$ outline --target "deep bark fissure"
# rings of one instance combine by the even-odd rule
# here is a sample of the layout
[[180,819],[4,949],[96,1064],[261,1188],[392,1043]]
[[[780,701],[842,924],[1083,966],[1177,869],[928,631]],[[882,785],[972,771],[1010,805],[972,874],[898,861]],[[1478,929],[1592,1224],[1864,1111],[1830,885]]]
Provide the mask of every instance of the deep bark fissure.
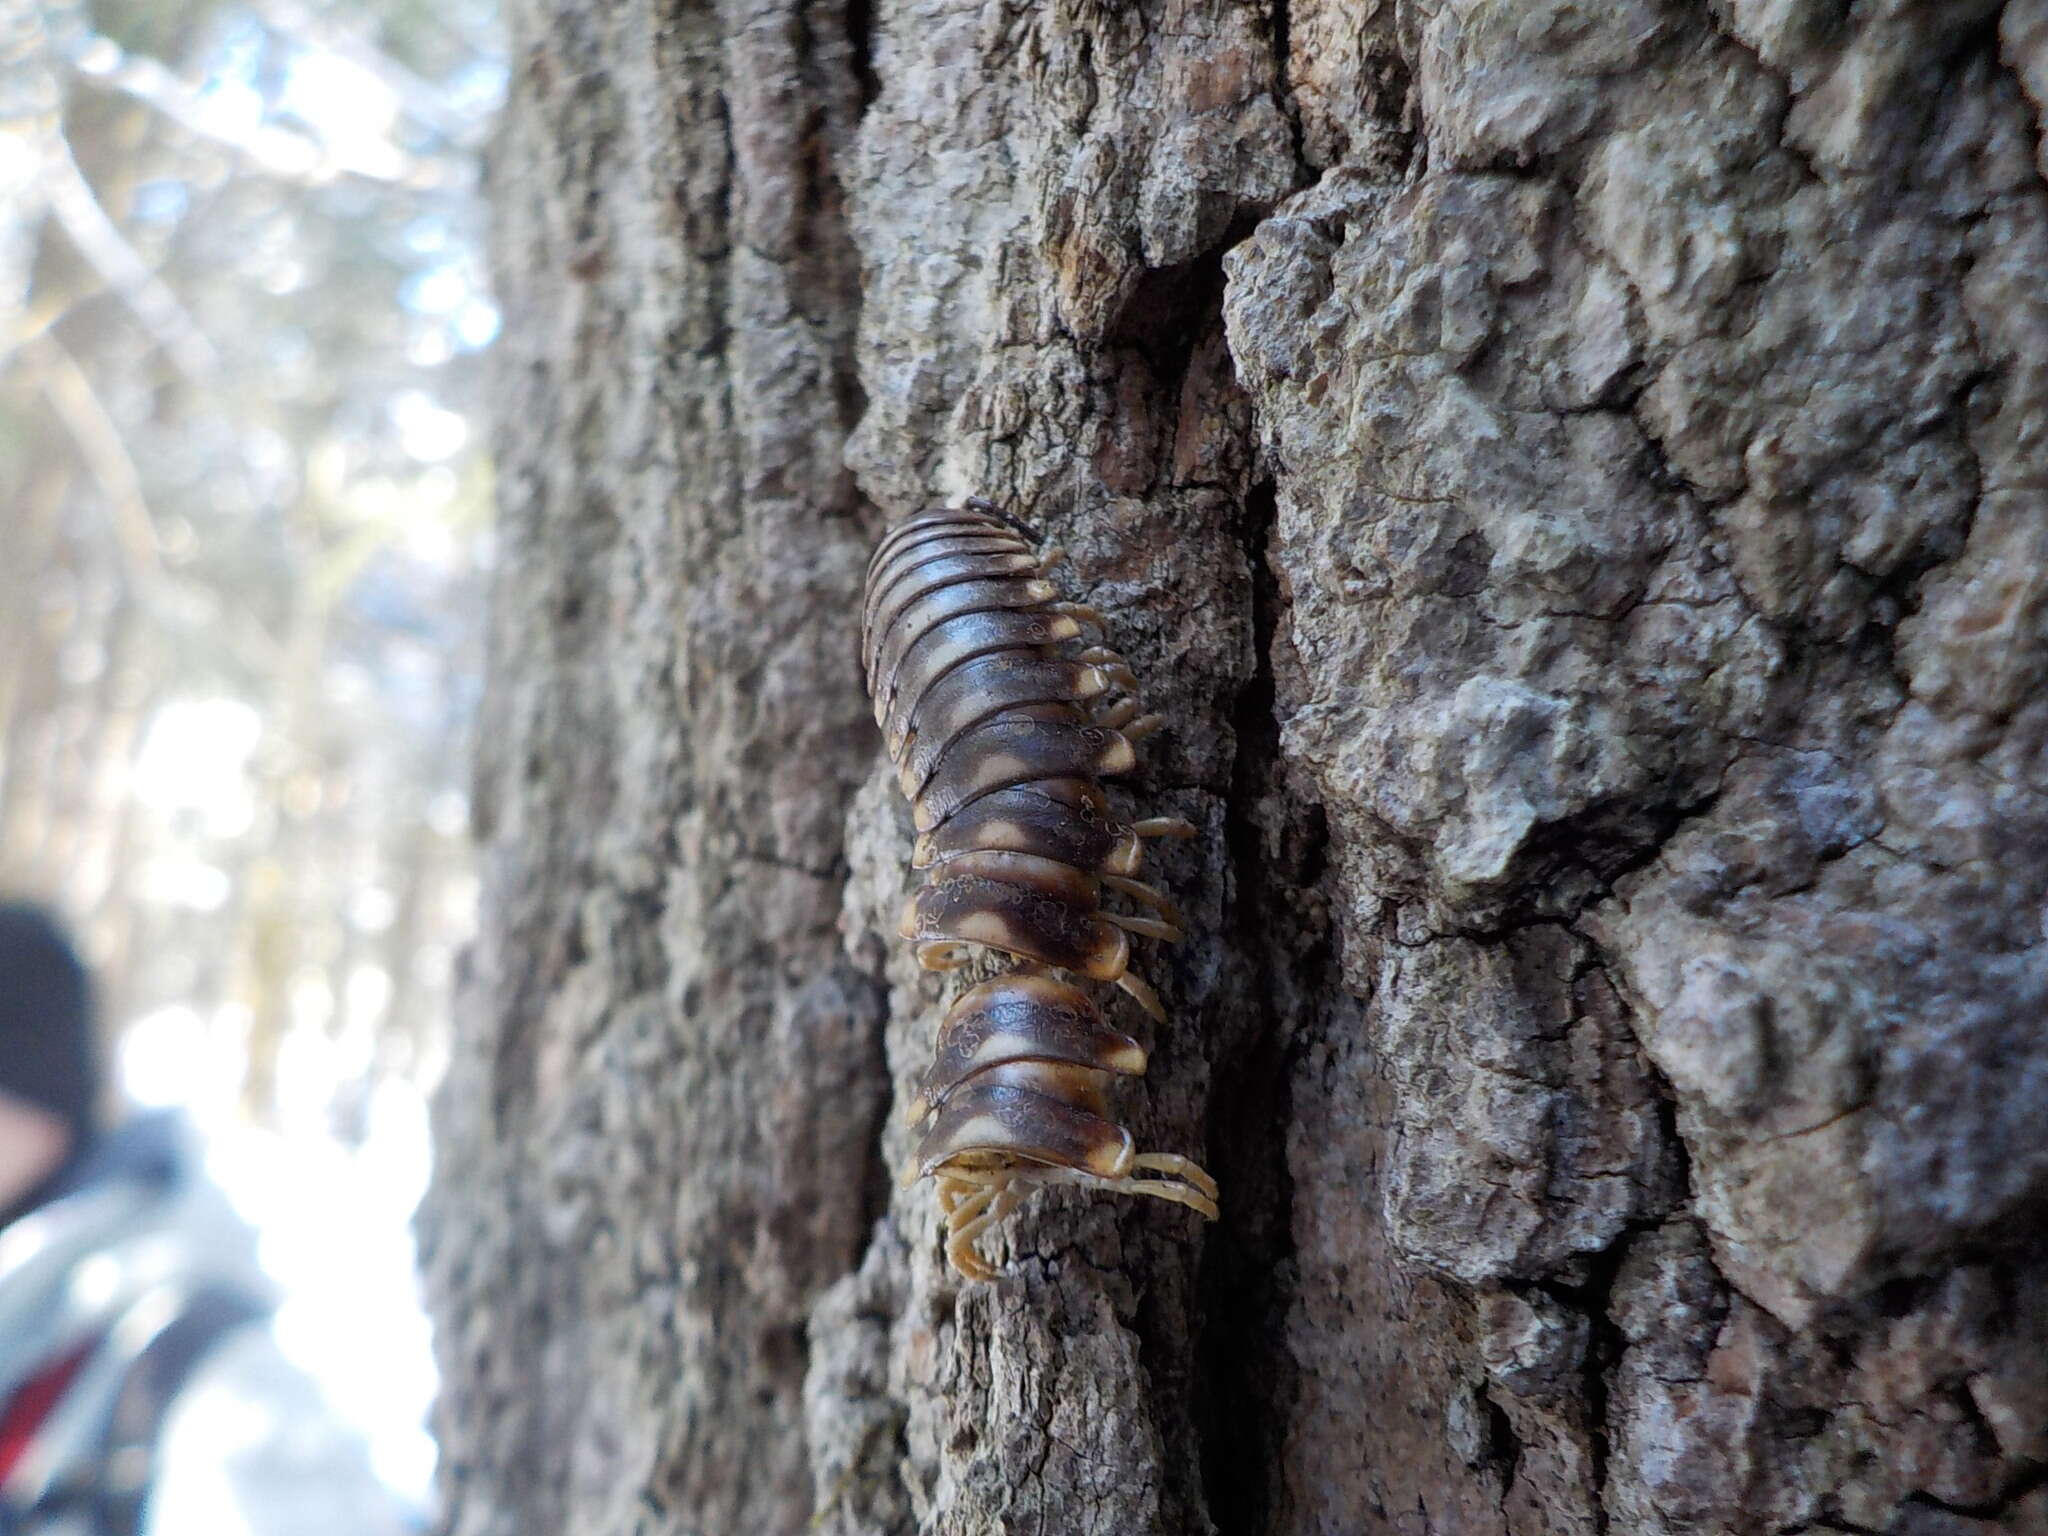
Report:
[[875,0],[845,0],[844,7],[845,30],[851,51],[852,69],[858,86],[860,111],[863,115],[880,94],[881,82],[875,63]]
[[[1245,996],[1257,1007],[1256,1021],[1222,1044],[1215,1072],[1232,1090],[1210,1105],[1211,1143],[1220,1150],[1215,1170],[1229,1192],[1225,1218],[1205,1248],[1201,1279],[1205,1326],[1201,1338],[1203,1485],[1211,1516],[1226,1533],[1269,1529],[1276,1502],[1277,1428],[1292,1388],[1283,1328],[1289,1299],[1283,1275],[1292,1252],[1293,1180],[1287,1165],[1285,1136],[1298,1041],[1311,1020],[1290,1018],[1286,999],[1320,994],[1331,972],[1327,934],[1300,934],[1288,945],[1267,914],[1287,909],[1320,882],[1324,868],[1317,808],[1290,805],[1280,746],[1273,648],[1279,640],[1284,605],[1267,556],[1276,511],[1271,480],[1253,484],[1244,500],[1241,541],[1252,575],[1254,673],[1239,695],[1232,719],[1235,748],[1226,836],[1233,883],[1231,947],[1254,967]],[[1271,838],[1282,819],[1306,818],[1307,863],[1294,870],[1275,870]],[[1247,1419],[1261,1428],[1247,1436]]]

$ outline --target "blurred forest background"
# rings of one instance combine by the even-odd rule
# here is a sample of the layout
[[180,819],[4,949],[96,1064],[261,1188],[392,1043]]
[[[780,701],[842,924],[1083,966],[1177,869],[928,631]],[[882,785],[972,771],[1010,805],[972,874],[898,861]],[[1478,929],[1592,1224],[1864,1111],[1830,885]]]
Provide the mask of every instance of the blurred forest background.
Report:
[[481,270],[477,153],[505,76],[492,0],[112,1],[0,12],[0,892],[49,900],[77,926],[100,975],[103,1011],[130,1100],[189,1105],[230,1195],[263,1232],[265,1261],[290,1293],[279,1335],[367,1432],[386,1477],[423,1498],[433,1454],[421,1423],[433,1385],[405,1223],[427,1171],[424,1098],[442,1062],[451,959],[471,924],[464,771],[489,540],[489,476],[477,429],[482,354],[499,328]]

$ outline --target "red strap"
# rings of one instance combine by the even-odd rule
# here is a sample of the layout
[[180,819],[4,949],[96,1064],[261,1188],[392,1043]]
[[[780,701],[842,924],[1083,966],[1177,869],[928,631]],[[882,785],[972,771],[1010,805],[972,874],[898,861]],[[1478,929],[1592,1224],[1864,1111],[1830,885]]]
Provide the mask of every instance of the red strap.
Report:
[[0,1414],[0,1484],[6,1481],[94,1348],[90,1341],[52,1363],[17,1389]]

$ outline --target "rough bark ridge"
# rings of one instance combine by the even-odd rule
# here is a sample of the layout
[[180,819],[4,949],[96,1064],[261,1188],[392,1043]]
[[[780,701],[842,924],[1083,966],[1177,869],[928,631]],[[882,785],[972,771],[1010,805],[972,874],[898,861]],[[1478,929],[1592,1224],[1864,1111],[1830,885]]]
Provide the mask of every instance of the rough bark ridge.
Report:
[[870,762],[862,702],[847,688],[853,590],[868,544],[840,450],[856,402],[848,358],[858,290],[829,158],[859,108],[843,11],[835,4],[677,11],[624,4],[518,16],[516,85],[494,158],[503,343],[497,453],[503,535],[475,800],[489,913],[470,959],[465,1037],[440,1101],[438,1180],[423,1222],[429,1283],[440,1300],[446,1494],[455,1531],[798,1530],[810,1505],[800,1406],[806,1312],[818,1289],[857,1261],[869,1222],[868,1163],[881,1100],[878,987],[846,959],[838,936],[844,803]]
[[[442,1421],[454,1531],[903,1533],[2048,1531],[2048,1042],[2048,483],[2048,4],[1408,2],[832,0],[674,9],[535,1],[499,153],[505,555],[478,806],[490,873],[426,1234],[449,1387]],[[1002,1283],[963,1290],[941,1269],[929,1190],[886,1193],[911,1139],[894,1117],[948,993],[893,938],[910,838],[859,698],[851,626],[862,559],[886,512],[984,494],[1045,527],[1171,720],[1131,798],[1205,829],[1155,865],[1194,938],[1145,957],[1173,1017],[1127,1110],[1143,1141],[1198,1152],[1225,1183],[1225,1220],[1066,1195],[1043,1197],[1004,1230]]]

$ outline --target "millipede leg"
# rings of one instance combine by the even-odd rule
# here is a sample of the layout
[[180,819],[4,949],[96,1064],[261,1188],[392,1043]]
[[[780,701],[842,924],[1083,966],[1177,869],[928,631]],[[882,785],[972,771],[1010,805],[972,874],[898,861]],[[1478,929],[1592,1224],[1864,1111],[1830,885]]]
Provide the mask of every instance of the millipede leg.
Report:
[[1040,1182],[1070,1183],[1116,1195],[1145,1196],[1183,1205],[1214,1221],[1220,1214],[1214,1181],[1192,1161],[1174,1154],[1144,1154],[1133,1160],[1132,1169],[1155,1168],[1163,1171],[1172,1166],[1186,1175],[1182,1180],[1125,1177],[1113,1178],[1071,1170],[1050,1170],[1033,1176]]
[[1148,1196],[1187,1206],[1210,1220],[1218,1219],[1221,1210],[1214,1200],[1186,1184],[1149,1180],[1125,1180],[1110,1186],[1113,1192]]
[[1126,697],[1095,715],[1092,722],[1097,726],[1108,729],[1119,729],[1137,717],[1141,707],[1135,698]]
[[950,1232],[946,1245],[947,1258],[953,1269],[966,1280],[973,1282],[987,1282],[995,1279],[997,1271],[978,1252],[973,1245],[973,1240],[962,1231]]
[[1144,1153],[1136,1156],[1132,1163],[1133,1170],[1146,1170],[1168,1173],[1194,1186],[1211,1199],[1218,1197],[1220,1189],[1215,1180],[1198,1164],[1183,1155],[1170,1153]]
[[1121,727],[1121,732],[1126,739],[1134,744],[1157,731],[1165,724],[1165,716],[1155,713],[1145,715],[1125,726]]
[[981,1256],[975,1244],[983,1232],[1012,1213],[1020,1202],[1018,1192],[1012,1184],[1006,1182],[988,1186],[957,1205],[948,1220],[947,1256],[956,1271],[969,1280],[986,1281],[994,1279],[998,1271]]
[[925,970],[942,971],[957,969],[967,964],[972,957],[972,949],[964,943],[927,943],[920,946],[917,955],[920,966]]
[[1093,627],[1099,634],[1107,632],[1107,624],[1103,615],[1096,609],[1087,605],[1069,602],[1056,602],[1047,605],[1047,611],[1074,619],[1077,623]]
[[1137,934],[1170,942],[1177,942],[1185,936],[1178,926],[1147,917],[1103,911],[1099,914],[1102,919]]
[[1166,1023],[1167,1016],[1155,990],[1141,977],[1127,970],[1115,980],[1118,987],[1132,997],[1151,1018],[1160,1023]]
[[995,1268],[982,1258],[970,1242],[964,1242],[956,1237],[947,1243],[947,1257],[952,1267],[962,1278],[974,1283],[985,1283],[993,1281],[997,1275]]
[[957,1205],[952,1222],[955,1239],[971,1245],[988,1228],[1014,1212],[1021,1200],[1020,1192],[1012,1181],[988,1185]]
[[1191,822],[1179,817],[1158,817],[1144,819],[1133,823],[1132,830],[1141,838],[1165,836],[1179,838],[1192,838],[1198,835],[1198,830]]
[[1106,645],[1094,645],[1079,652],[1076,659],[1085,663],[1102,666],[1114,666],[1128,669],[1128,659]]
[[972,1220],[984,1210],[994,1198],[996,1191],[995,1186],[985,1186],[962,1194],[960,1186],[942,1180],[939,1197],[942,1215],[946,1217],[950,1232]]
[[1184,928],[1184,922],[1174,903],[1156,888],[1117,874],[1105,873],[1099,877],[1104,885],[1129,895],[1154,907],[1165,920],[1177,928]]
[[1068,559],[1068,553],[1063,546],[1055,546],[1040,556],[1038,568],[1041,575],[1050,572]]

